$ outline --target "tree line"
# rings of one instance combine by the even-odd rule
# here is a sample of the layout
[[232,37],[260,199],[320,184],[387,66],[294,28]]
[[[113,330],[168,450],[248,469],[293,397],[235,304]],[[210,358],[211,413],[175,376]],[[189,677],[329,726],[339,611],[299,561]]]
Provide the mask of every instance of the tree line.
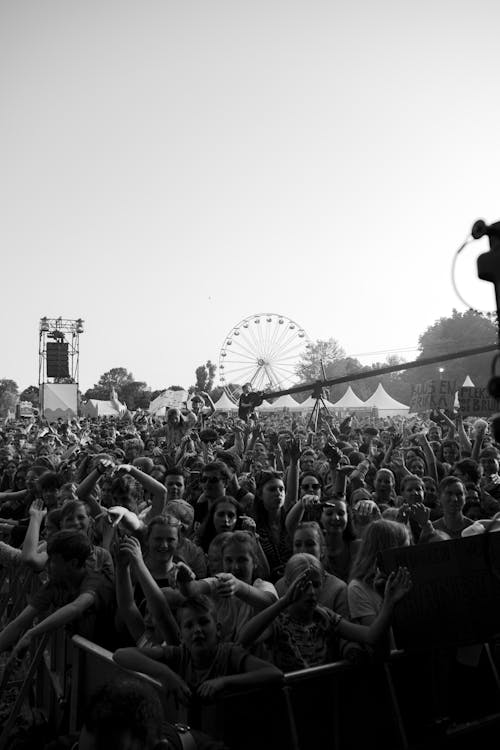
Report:
[[[353,382],[352,389],[363,400],[369,397],[380,381],[390,396],[408,405],[413,385],[441,377],[461,385],[468,374],[476,386],[485,386],[489,378],[491,367],[491,354],[483,354],[472,357],[446,362],[443,373],[438,372],[439,365],[427,366]],[[453,310],[452,315],[438,319],[421,334],[418,341],[419,351],[417,360],[470,348],[496,343],[497,335],[496,316],[470,310],[463,313]],[[323,378],[330,379],[360,372],[368,372],[390,365],[402,364],[404,359],[395,355],[389,355],[384,362],[376,362],[369,366],[363,365],[356,358],[348,357],[337,340],[332,338],[325,340],[317,340],[307,345],[296,368],[299,381],[307,383]],[[97,383],[80,396],[84,399],[109,400],[111,390],[114,389],[120,401],[131,410],[148,408],[150,402],[166,389],[152,390],[145,381],[136,380],[133,374],[123,367],[115,367],[102,374]],[[18,400],[25,401],[38,405],[38,386],[32,385],[20,392],[15,380],[4,378],[0,380],[0,415],[13,411]],[[188,392],[203,391],[210,393],[214,401],[220,397],[223,389],[219,386],[214,386],[217,368],[210,359],[196,368],[194,384],[187,388]],[[330,400],[335,401],[341,398],[347,386],[343,384],[330,388]],[[235,395],[239,395],[239,384],[229,384],[228,388]],[[185,390],[181,385],[169,385],[168,390]],[[301,400],[310,394],[305,393],[296,398]]]

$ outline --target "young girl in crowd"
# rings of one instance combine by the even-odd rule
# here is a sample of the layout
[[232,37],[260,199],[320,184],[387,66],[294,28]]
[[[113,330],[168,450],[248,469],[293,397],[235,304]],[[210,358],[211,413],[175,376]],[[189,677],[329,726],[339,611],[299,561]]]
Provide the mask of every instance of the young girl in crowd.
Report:
[[[326,551],[323,533],[318,523],[314,521],[303,521],[297,526],[293,535],[293,554],[308,553],[323,563]],[[319,596],[319,603],[333,610],[344,617],[349,617],[349,613],[347,601],[347,585],[345,581],[323,570],[322,579],[322,586]],[[282,577],[276,583],[276,590],[281,597],[285,594],[287,587],[286,578]]]
[[238,503],[232,496],[224,495],[214,502],[208,510],[208,514],[197,533],[195,541],[206,553],[213,538],[221,533],[234,531],[239,526],[239,520],[242,515],[241,508]]
[[213,577],[196,581],[184,569],[180,569],[178,575],[179,588],[184,595],[208,594],[214,598],[221,630],[221,636],[226,640],[236,640],[241,628],[256,612],[267,606],[277,598],[277,592],[271,583],[258,577],[257,572],[259,561],[257,544],[253,533],[244,531],[236,531],[225,537],[221,544],[222,572]]
[[377,588],[377,559],[380,552],[388,548],[406,546],[410,545],[410,533],[407,526],[396,521],[382,519],[373,522],[368,526],[353,564],[347,593],[350,614],[353,621],[362,625],[370,625],[379,614],[383,605],[382,593]]
[[347,582],[354,553],[353,543],[355,538],[348,522],[348,515],[347,504],[344,500],[333,497],[329,497],[323,504],[321,519],[321,525],[324,531],[326,550],[325,558],[327,571]]
[[285,497],[285,488],[281,475],[276,472],[265,471],[260,474],[256,489],[254,512],[257,532],[261,546],[268,562],[270,573],[270,581],[275,582],[283,573],[284,567],[291,553],[291,541],[285,525],[285,513],[284,509]]
[[394,606],[410,589],[411,581],[407,569],[400,569],[389,576],[385,588],[384,603],[376,620],[369,626],[355,624],[319,604],[319,594],[322,584],[322,565],[316,558],[306,553],[292,556],[286,566],[285,576],[288,586],[287,591],[283,597],[260,612],[245,625],[240,636],[240,643],[247,648],[261,639],[271,648],[275,664],[284,672],[299,670],[334,661],[338,656],[338,644],[339,638],[365,643],[375,644],[388,629]]

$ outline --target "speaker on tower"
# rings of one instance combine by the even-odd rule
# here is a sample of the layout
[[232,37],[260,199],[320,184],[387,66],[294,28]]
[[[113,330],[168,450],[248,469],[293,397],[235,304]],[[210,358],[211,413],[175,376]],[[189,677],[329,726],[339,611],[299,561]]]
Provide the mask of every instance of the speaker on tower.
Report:
[[70,375],[69,371],[68,350],[68,343],[61,343],[47,343],[46,348],[47,372],[47,377],[54,378],[68,378]]

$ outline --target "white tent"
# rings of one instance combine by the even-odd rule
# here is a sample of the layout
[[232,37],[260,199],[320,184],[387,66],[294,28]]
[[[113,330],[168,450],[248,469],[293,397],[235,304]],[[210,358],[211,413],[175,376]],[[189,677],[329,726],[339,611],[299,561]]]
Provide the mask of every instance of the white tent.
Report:
[[302,410],[302,406],[289,394],[278,397],[272,404],[265,402],[257,409],[267,411],[278,411],[287,408],[291,410],[298,411]]
[[114,402],[94,399],[89,399],[87,402],[82,404],[81,410],[83,416],[93,418],[98,417],[111,416],[118,417],[126,411],[125,405],[120,404],[120,408],[119,410]]
[[165,390],[152,401],[149,406],[149,413],[153,414],[156,416],[164,416],[169,408],[182,408],[183,403],[187,402],[188,396],[187,391],[183,390]]
[[355,394],[350,385],[349,385],[344,395],[336,402],[332,405],[336,409],[350,409],[363,408],[366,404]]
[[223,391],[220,397],[214,405],[216,411],[221,411],[225,412],[238,410],[238,405],[231,400],[224,391]]
[[[463,383],[462,387],[470,387],[474,388],[475,386],[469,375],[467,375]],[[458,391],[455,392],[454,406],[457,410],[460,409],[460,404],[459,400]]]
[[[313,409],[317,401],[311,394],[306,400],[299,405],[302,410],[309,410]],[[329,409],[335,408],[335,405],[325,398],[324,398],[322,403]]]
[[379,383],[374,393],[364,403],[365,407],[373,408],[377,408],[380,417],[391,416],[406,416],[409,412],[409,406],[402,404],[391,397],[385,390],[381,382]]

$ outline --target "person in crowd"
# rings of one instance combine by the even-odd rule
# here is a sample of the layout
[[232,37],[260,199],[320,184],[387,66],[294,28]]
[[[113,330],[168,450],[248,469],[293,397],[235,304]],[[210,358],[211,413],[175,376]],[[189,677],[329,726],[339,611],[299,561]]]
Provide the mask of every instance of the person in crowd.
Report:
[[188,705],[193,695],[208,699],[232,688],[280,684],[282,680],[282,673],[271,664],[248,653],[241,646],[220,640],[215,605],[208,596],[200,595],[186,598],[177,610],[181,644],[160,646],[149,648],[124,648],[115,652],[114,659],[121,666],[147,674],[161,681],[169,695],[173,696],[180,705]]
[[383,605],[383,593],[385,581],[380,575],[378,568],[378,557],[381,552],[389,548],[409,546],[411,540],[409,528],[405,524],[395,521],[380,519],[370,524],[363,537],[352,567],[347,592],[349,609],[352,621],[362,625],[371,625],[376,619],[380,612]]
[[258,544],[253,533],[246,531],[235,531],[224,537],[221,546],[222,571],[213,577],[198,581],[194,580],[191,573],[185,569],[179,570],[180,590],[184,595],[189,596],[201,593],[211,595],[216,602],[217,618],[220,624],[221,636],[227,641],[235,641],[243,625],[259,610],[267,606],[278,597],[273,584],[259,577],[259,568],[260,564]]
[[[340,578],[325,571],[326,547],[322,529],[316,521],[302,521],[297,525],[293,534],[293,554],[307,553],[315,557],[323,564],[322,587],[319,596],[319,603],[348,618],[349,614],[347,599],[347,583]],[[279,595],[283,596],[288,586],[284,576],[276,582],[276,589]]]
[[339,638],[358,642],[376,644],[389,628],[394,606],[411,588],[411,579],[407,569],[400,569],[390,575],[386,582],[383,606],[376,620],[369,626],[354,624],[337,613],[319,605],[318,597],[322,586],[322,565],[316,558],[306,553],[291,556],[284,573],[288,586],[285,595],[260,612],[245,625],[240,637],[240,643],[245,647],[251,646],[260,639],[270,645],[275,665],[284,672],[307,668],[334,661],[339,657]]
[[257,534],[269,567],[271,582],[275,582],[283,575],[284,567],[291,553],[291,539],[285,525],[285,487],[280,473],[267,471],[259,474],[256,490],[254,512]]
[[453,476],[448,476],[443,479],[438,488],[438,493],[439,501],[443,514],[441,518],[433,522],[434,529],[444,532],[449,535],[452,539],[459,538],[464,530],[473,523],[473,520],[463,515],[463,510],[465,503],[465,488],[462,481]]
[[[91,543],[86,535],[77,531],[67,530],[55,533],[49,540],[47,545],[49,580],[31,599],[28,605],[0,632],[0,652],[13,647],[12,659],[23,655],[35,637],[75,623],[79,633],[100,643],[111,634],[106,624],[112,611],[113,589],[108,579],[101,573],[87,570],[86,562],[91,553]],[[32,625],[36,618],[38,624]],[[44,617],[47,612],[51,613]]]

